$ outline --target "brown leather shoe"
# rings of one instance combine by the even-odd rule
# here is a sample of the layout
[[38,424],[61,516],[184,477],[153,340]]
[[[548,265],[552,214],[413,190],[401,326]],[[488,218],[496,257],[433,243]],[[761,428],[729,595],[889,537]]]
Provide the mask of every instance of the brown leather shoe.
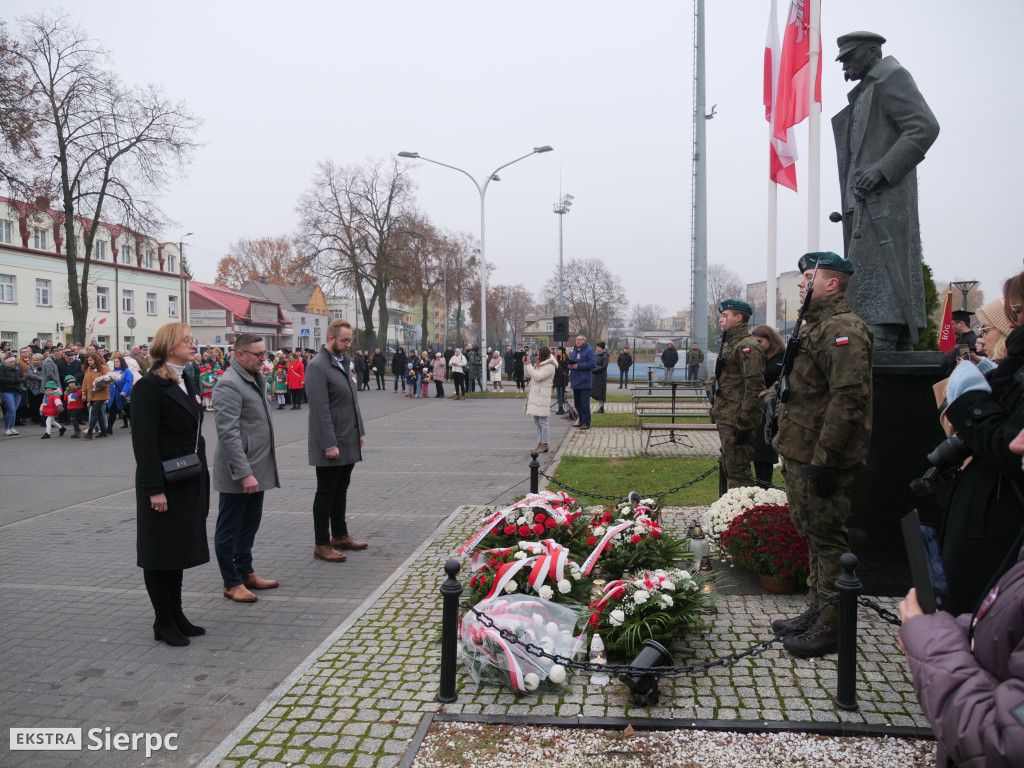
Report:
[[335,537],[331,539],[331,546],[336,549],[355,550],[363,550],[369,547],[367,543],[356,541],[350,536],[347,535],[342,537]]
[[245,585],[238,585],[230,589],[224,588],[223,593],[225,597],[233,601],[243,603],[252,603],[256,602],[258,598],[247,589]]
[[326,545],[319,545],[314,547],[314,558],[330,562],[342,562],[346,560],[346,556],[340,552],[336,551],[332,546]]
[[547,443],[542,443],[537,446],[536,451],[539,453],[548,453],[549,448]]
[[251,590],[254,589],[261,590],[277,588],[280,581],[264,579],[255,573],[251,573],[244,576],[243,585]]

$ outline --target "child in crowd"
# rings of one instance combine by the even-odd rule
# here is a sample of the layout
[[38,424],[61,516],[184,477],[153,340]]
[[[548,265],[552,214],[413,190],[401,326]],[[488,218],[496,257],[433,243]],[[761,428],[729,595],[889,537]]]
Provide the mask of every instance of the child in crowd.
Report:
[[[60,396],[60,392],[56,383],[52,380],[45,383],[44,394],[39,411],[40,415],[45,417],[45,432],[40,439],[50,439],[52,428],[56,423],[57,417],[64,409],[64,405]],[[66,430],[64,426],[59,425],[59,436],[63,436]]]
[[200,390],[205,411],[209,412],[214,410],[212,406],[212,395],[217,379],[212,366],[208,364],[201,369],[200,384]]
[[284,409],[288,390],[287,375],[287,368],[285,363],[282,359],[276,366],[273,379],[273,391],[276,396],[279,410]]
[[82,424],[85,418],[86,413],[85,408],[85,401],[82,395],[81,389],[74,375],[67,375],[65,378],[65,403],[70,422],[74,429],[73,438],[82,438]]
[[415,392],[417,380],[417,373],[414,367],[413,363],[407,363],[406,380],[408,385],[407,394],[408,399],[416,396]]

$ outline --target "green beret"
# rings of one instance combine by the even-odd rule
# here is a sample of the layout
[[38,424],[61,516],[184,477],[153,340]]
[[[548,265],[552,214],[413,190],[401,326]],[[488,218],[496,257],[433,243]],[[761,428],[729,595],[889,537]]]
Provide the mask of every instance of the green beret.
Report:
[[743,312],[749,315],[753,315],[753,310],[751,306],[745,302],[734,299],[728,299],[721,302],[719,310],[723,312],[727,310],[731,310]]
[[836,61],[840,61],[844,56],[861,45],[875,45],[880,46],[886,42],[885,38],[875,33],[864,31],[856,31],[840,36],[837,40],[839,51]]
[[49,380],[45,383],[44,387],[47,389],[56,389],[58,388],[57,384],[53,381]]
[[853,263],[849,260],[844,258],[833,252],[814,252],[807,253],[801,257],[798,263],[798,269],[801,274],[809,270],[814,270],[816,262],[820,269],[842,272],[853,275],[855,270]]

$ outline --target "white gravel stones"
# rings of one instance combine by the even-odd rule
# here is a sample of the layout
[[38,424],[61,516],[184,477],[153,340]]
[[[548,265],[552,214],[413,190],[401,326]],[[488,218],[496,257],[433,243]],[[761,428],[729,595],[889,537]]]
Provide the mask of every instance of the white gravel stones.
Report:
[[629,736],[617,731],[455,723],[434,723],[423,741],[412,768],[495,768],[532,768],[556,763],[561,768],[620,768],[642,766],[699,766],[703,768],[815,768],[838,766],[845,768],[934,768],[934,741],[860,737],[838,738],[802,733],[745,734],[691,730],[636,732]]

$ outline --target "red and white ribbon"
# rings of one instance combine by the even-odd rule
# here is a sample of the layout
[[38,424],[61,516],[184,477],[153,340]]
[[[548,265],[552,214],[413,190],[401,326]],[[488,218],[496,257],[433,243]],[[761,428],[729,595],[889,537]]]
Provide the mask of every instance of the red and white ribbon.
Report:
[[601,553],[602,553],[610,540],[613,536],[633,525],[632,521],[628,521],[614,526],[610,526],[596,547],[583,564],[582,571],[583,575],[589,575]]
[[557,493],[549,491],[542,491],[536,494],[530,494],[510,506],[492,513],[485,521],[484,526],[466,542],[458,548],[457,553],[464,554],[473,550],[479,542],[491,532],[493,528],[514,511],[526,507],[535,507],[543,510],[561,523],[567,519],[567,513],[565,509],[571,508],[573,499],[563,492]]

